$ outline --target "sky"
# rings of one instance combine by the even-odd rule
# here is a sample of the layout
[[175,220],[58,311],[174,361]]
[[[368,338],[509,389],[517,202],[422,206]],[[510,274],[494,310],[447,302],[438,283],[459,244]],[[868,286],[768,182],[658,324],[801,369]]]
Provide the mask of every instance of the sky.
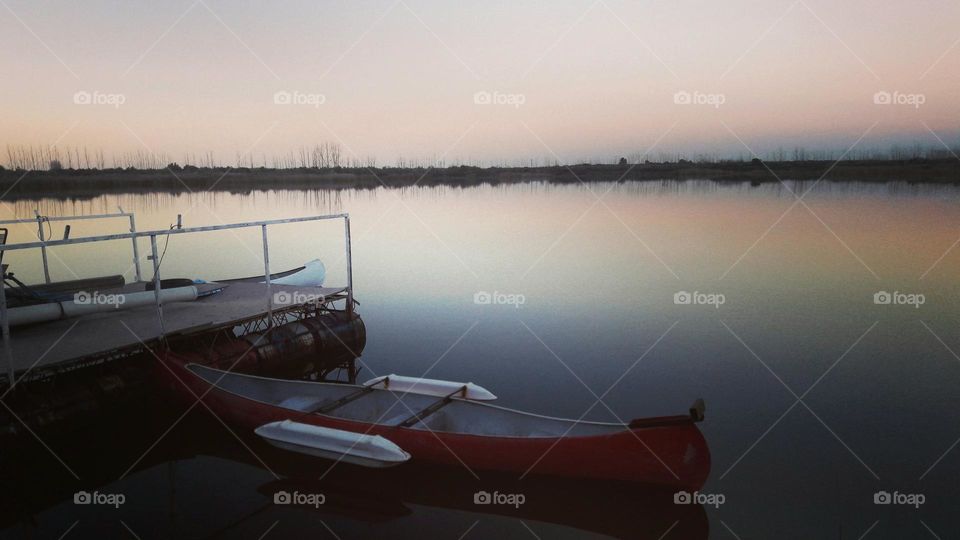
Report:
[[344,157],[388,166],[400,160],[425,162],[499,164],[656,159],[667,155],[765,156],[779,148],[842,151],[891,144],[960,145],[960,4],[953,0],[923,0],[911,3],[858,0],[732,0],[724,2],[587,0],[454,2],[411,0],[320,2],[195,0],[155,2],[0,0],[0,163],[6,163],[6,145],[84,146],[111,155],[136,152],[162,154],[175,161],[212,152],[220,163],[235,164],[239,153],[260,160],[324,142],[340,144]]

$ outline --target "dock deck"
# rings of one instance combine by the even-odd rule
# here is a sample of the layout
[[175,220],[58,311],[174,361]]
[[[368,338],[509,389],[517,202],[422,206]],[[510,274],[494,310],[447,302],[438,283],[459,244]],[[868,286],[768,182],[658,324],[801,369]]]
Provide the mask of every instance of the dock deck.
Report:
[[[107,356],[157,343],[164,330],[167,337],[220,328],[229,328],[249,319],[266,317],[268,312],[266,283],[235,282],[231,283],[198,285],[199,290],[224,287],[221,292],[186,302],[170,302],[163,305],[164,328],[161,329],[156,307],[152,305],[101,313],[11,329],[11,344],[15,371],[19,377],[29,370],[41,371],[59,365],[67,365],[83,359]],[[270,284],[272,294],[285,292],[292,298],[318,298],[321,294],[325,302],[346,299],[346,288],[310,287]],[[146,290],[146,283],[134,283],[117,290],[100,292],[107,293],[132,293]],[[274,306],[274,313],[299,306]]]
[[[133,214],[118,214],[54,217],[35,215],[38,225],[57,220],[127,218],[130,224],[130,232],[69,239],[66,229],[63,239],[47,239],[41,232],[38,242],[6,244],[6,229],[0,227],[0,262],[7,251],[33,250],[41,256],[46,285],[51,287],[47,261],[47,250],[51,247],[121,240],[130,240],[137,273],[136,282],[111,289],[96,291],[101,294],[122,294],[141,293],[149,289],[141,275],[137,239],[149,240],[151,253],[147,258],[153,265],[152,283],[159,289],[161,280],[157,242],[158,238],[232,229],[255,228],[261,230],[264,267],[263,277],[194,285],[200,293],[196,299],[182,302],[165,301],[155,292],[153,305],[130,306],[28,325],[11,327],[6,291],[16,283],[23,285],[3,268],[3,284],[0,288],[0,324],[7,384],[12,387],[17,381],[70,370],[104,360],[124,358],[171,337],[188,334],[213,332],[267,321],[268,326],[275,323],[275,316],[320,306],[329,311],[335,301],[344,300],[344,311],[353,315],[353,294],[349,215],[344,213],[182,228],[179,218],[176,226],[165,230],[136,231]],[[271,271],[268,242],[268,226],[305,223],[342,219],[345,244],[346,286],[338,288],[270,283],[293,272],[275,274]],[[293,283],[323,283],[321,275],[314,279],[300,280]],[[58,314],[55,307],[49,317],[64,316],[64,301]],[[15,219],[0,223],[16,223],[33,220]],[[279,302],[279,293],[286,293],[284,302]],[[203,295],[215,289],[222,289],[216,293]]]

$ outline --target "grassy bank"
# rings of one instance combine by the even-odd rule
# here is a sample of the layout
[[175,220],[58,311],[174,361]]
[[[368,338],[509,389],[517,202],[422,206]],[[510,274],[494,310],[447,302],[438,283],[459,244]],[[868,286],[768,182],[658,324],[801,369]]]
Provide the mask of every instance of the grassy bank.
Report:
[[901,181],[920,183],[960,184],[960,160],[905,160],[846,161],[838,163],[827,161],[739,162],[719,163],[649,163],[633,165],[585,165],[542,167],[492,168],[466,167],[430,168],[295,168],[286,169],[248,168],[202,168],[190,167],[180,170],[87,169],[51,171],[0,171],[0,191],[9,200],[49,197],[60,198],[87,198],[107,193],[180,192],[213,190],[237,192],[276,189],[370,189],[385,186],[440,185],[464,187],[486,184],[537,182],[561,183],[703,179],[721,182],[750,182],[756,184],[786,180],[815,180],[822,177],[828,181],[884,182]]

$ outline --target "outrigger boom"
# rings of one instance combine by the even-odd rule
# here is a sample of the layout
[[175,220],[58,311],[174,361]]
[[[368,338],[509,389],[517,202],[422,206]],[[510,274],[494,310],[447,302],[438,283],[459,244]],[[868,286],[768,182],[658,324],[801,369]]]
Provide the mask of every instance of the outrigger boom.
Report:
[[491,401],[497,399],[495,395],[483,387],[470,382],[466,383],[434,379],[412,377],[390,374],[365,381],[364,385],[381,385],[385,389],[400,393],[410,393],[443,397],[460,392],[460,398],[478,401]]

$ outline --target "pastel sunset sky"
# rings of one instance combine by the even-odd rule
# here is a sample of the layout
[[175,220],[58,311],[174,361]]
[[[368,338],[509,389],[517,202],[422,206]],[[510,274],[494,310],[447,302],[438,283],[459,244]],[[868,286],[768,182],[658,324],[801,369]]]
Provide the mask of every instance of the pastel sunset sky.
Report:
[[960,4],[953,0],[902,2],[803,0],[731,0],[726,2],[589,0],[458,2],[423,0],[321,2],[193,0],[154,2],[0,0],[0,145],[88,146],[110,154],[141,151],[163,153],[175,160],[212,151],[222,163],[233,164],[238,153],[254,155],[255,160],[324,142],[340,142],[346,156],[392,165],[397,158],[502,164],[554,161],[571,162],[672,154],[738,156],[797,146],[842,152],[862,137],[859,146],[921,143],[930,147],[960,143]]

